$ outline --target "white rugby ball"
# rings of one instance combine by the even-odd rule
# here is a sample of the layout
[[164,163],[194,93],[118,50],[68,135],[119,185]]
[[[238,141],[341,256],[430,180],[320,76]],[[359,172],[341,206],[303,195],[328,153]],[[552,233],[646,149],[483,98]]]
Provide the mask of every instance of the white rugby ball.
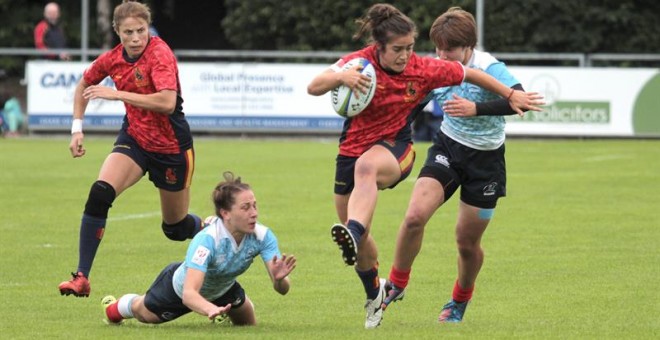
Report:
[[331,100],[333,108],[340,116],[347,117],[352,117],[357,115],[367,107],[371,101],[376,91],[376,74],[374,66],[365,58],[354,58],[344,64],[342,68],[342,72],[356,65],[362,65],[361,73],[366,75],[372,79],[366,94],[358,91],[357,98],[353,91],[348,87],[344,85],[339,86],[331,91]]

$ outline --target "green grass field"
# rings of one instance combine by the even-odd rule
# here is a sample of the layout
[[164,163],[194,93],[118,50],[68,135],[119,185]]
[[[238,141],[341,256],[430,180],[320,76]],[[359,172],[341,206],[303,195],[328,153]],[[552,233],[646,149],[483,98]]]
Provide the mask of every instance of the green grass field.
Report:
[[[463,324],[442,325],[435,322],[438,311],[449,297],[456,274],[456,253],[453,237],[457,196],[440,209],[427,227],[424,246],[415,265],[406,298],[388,309],[381,327],[370,331],[364,329],[364,292],[352,268],[344,266],[328,232],[336,220],[332,197],[336,140],[196,139],[196,169],[192,191],[191,211],[203,216],[211,214],[210,192],[225,170],[232,170],[253,186],[260,206],[260,221],[276,231],[282,252],[296,254],[299,264],[291,276],[292,290],[284,298],[272,290],[265,268],[258,261],[239,280],[256,306],[258,327],[244,328],[217,325],[194,313],[170,323],[151,327],[132,320],[119,328],[104,325],[99,301],[106,294],[143,293],[164,265],[183,258],[187,244],[168,241],[161,232],[157,191],[146,178],[116,199],[91,276],[92,294],[86,299],[60,296],[56,287],[76,266],[79,221],[90,186],[112,145],[113,138],[89,136],[86,141],[87,155],[81,159],[70,158],[67,137],[0,139],[0,268],[0,335],[1,339],[30,338],[135,338],[146,339],[195,338],[351,339],[362,338],[468,338],[647,339],[660,337],[660,140],[510,140],[507,144],[508,196],[501,201],[483,242],[487,257]],[[393,190],[381,191],[372,231],[380,249],[381,276],[387,276],[392,261],[394,242],[418,170],[425,157],[427,144],[417,144],[418,159],[412,176]]]

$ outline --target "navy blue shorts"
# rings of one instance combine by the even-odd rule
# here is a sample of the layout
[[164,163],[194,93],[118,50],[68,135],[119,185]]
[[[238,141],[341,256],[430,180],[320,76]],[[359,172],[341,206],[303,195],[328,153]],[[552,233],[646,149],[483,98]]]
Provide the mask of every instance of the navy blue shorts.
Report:
[[449,200],[456,190],[461,186],[461,200],[466,203],[480,208],[489,209],[495,208],[498,198],[506,196],[506,182],[505,149],[504,145],[494,150],[479,150],[468,147],[448,137],[439,131],[437,135],[437,140],[428,150],[427,158],[423,167],[420,172],[419,177],[428,177],[435,178],[443,185],[445,192],[445,201]]
[[121,129],[114,145],[112,152],[119,153],[126,155],[135,161],[142,169],[144,173],[149,173],[149,179],[158,188],[170,191],[179,191],[184,189],[190,187],[194,170],[194,149],[190,148],[177,154],[165,154],[149,152],[140,147],[136,141],[123,129]]
[[[398,161],[401,169],[401,175],[398,181],[389,187],[390,189],[396,187],[396,185],[407,178],[410,174],[414,164],[415,156],[415,152],[410,142],[394,141],[379,141],[375,145],[381,145],[390,151]],[[338,195],[346,195],[352,192],[354,185],[354,174],[355,164],[358,158],[338,155],[336,159],[336,171],[335,178],[334,193]]]
[[[147,309],[158,316],[161,321],[165,322],[173,320],[192,311],[183,304],[182,300],[175,292],[172,282],[173,275],[176,270],[181,264],[181,262],[171,263],[171,264],[164,268],[152,284],[145,296],[144,302]],[[246,299],[245,292],[237,280],[232,287],[223,295],[217,299],[211,302],[217,306],[224,306],[231,303],[233,309],[242,306]]]

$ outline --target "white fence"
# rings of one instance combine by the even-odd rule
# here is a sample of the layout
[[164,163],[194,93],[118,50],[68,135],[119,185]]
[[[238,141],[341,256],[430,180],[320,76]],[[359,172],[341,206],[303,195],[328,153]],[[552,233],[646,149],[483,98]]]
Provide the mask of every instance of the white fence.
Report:
[[[494,56],[511,64],[515,64],[516,61],[544,61],[548,62],[565,61],[571,62],[580,67],[586,67],[597,66],[599,62],[617,62],[624,61],[649,63],[648,67],[657,67],[660,63],[660,54],[612,53],[596,53],[592,54],[578,53],[527,53],[491,52]],[[322,59],[331,60],[336,59],[348,52],[338,51],[269,51],[247,50],[173,50],[177,57],[192,60],[203,58],[208,59],[238,61],[248,59],[256,59],[279,60],[285,59],[308,60],[318,60]],[[32,48],[0,48],[0,56],[43,56],[48,54],[65,52],[72,56],[81,57],[81,61],[86,61],[91,57],[99,56],[104,51],[100,49],[56,49],[45,51]]]

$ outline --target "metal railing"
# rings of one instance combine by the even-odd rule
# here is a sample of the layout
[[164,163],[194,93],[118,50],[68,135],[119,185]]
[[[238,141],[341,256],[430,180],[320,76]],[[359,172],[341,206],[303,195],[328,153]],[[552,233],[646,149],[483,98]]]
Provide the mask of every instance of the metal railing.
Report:
[[[274,60],[292,59],[299,60],[327,60],[331,61],[345,55],[347,51],[296,51],[286,50],[282,51],[274,50],[185,50],[175,49],[174,52],[177,57],[191,60],[198,59],[233,60],[259,59]],[[647,62],[655,67],[660,66],[660,54],[626,54],[604,53],[587,54],[581,53],[525,53],[491,52],[496,58],[511,61],[564,61],[573,62],[580,67],[592,67],[595,62],[627,61],[638,62]],[[96,57],[105,51],[101,49],[63,49],[41,50],[33,48],[0,48],[0,56],[33,56],[37,57],[62,53],[66,53],[83,61],[87,61],[87,57]]]

